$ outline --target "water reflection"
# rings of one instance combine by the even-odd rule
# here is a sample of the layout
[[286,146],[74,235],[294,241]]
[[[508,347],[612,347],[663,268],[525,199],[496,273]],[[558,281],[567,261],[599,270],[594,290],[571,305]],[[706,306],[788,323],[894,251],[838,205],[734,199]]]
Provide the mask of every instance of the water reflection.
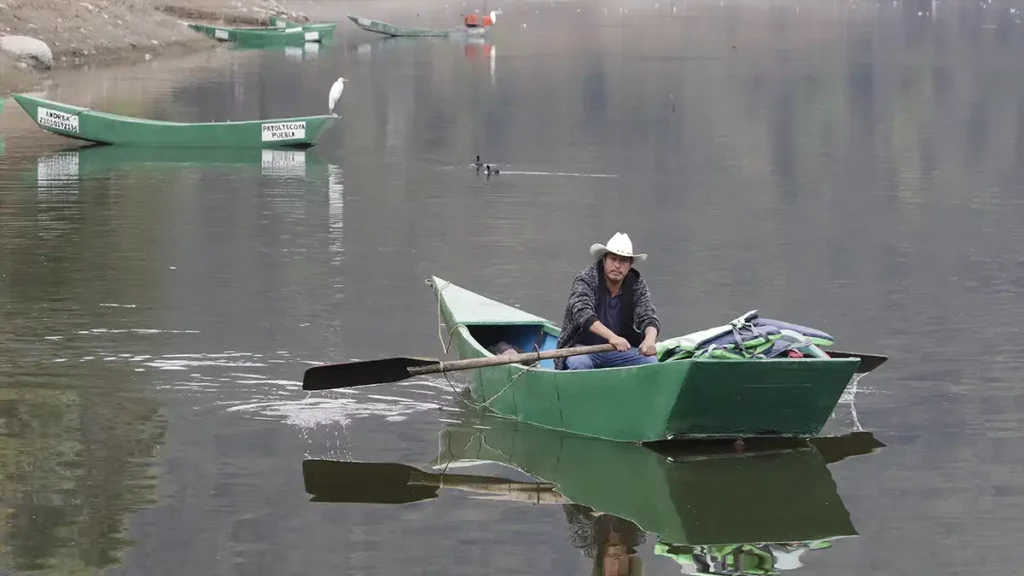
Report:
[[596,576],[617,576],[638,575],[643,573],[642,559],[637,555],[637,547],[646,542],[646,535],[640,527],[628,520],[609,514],[604,514],[587,506],[576,504],[563,504],[563,511],[570,528],[572,545],[582,552],[584,556],[593,562],[592,573]]
[[319,57],[320,47],[320,43],[316,42],[307,42],[301,47],[286,47],[285,52],[286,60],[294,62],[299,62],[303,60],[314,60]]
[[355,48],[357,56],[361,61],[367,62],[376,55],[382,55],[392,52],[399,53],[403,51],[418,50],[447,46],[461,47],[464,56],[467,61],[474,62],[488,62],[492,86],[496,81],[496,61],[497,49],[494,43],[483,37],[451,37],[447,38],[427,37],[420,38],[412,37],[386,37],[359,43]]
[[156,471],[151,465],[164,438],[166,424],[155,402],[130,390],[128,373],[82,370],[77,371],[82,379],[101,377],[112,386],[99,397],[92,390],[66,386],[69,375],[57,369],[27,377],[19,370],[0,366],[0,457],[0,545],[4,568],[19,571],[45,570],[58,574],[83,573],[117,564],[132,541],[127,535],[127,519],[136,511],[156,503]]
[[720,575],[743,575],[778,574],[784,570],[791,570],[802,567],[801,556],[808,551],[832,548],[831,538],[806,542],[776,543],[755,545],[751,544],[743,544],[719,546],[703,546],[669,545],[659,542],[655,547],[655,555],[668,557],[681,564],[681,574]]
[[75,150],[67,150],[37,158],[36,167],[36,174],[38,189],[40,197],[49,192],[64,192],[77,193],[79,176],[79,152]]
[[53,189],[77,192],[79,180],[110,176],[114,172],[120,172],[131,177],[163,182],[168,174],[156,170],[179,170],[186,167],[194,167],[208,173],[211,169],[230,167],[232,174],[241,175],[246,173],[245,167],[260,168],[260,175],[280,179],[307,177],[307,165],[323,167],[314,150],[287,150],[244,148],[137,147],[113,145],[92,145],[67,149],[39,157],[36,163],[36,180],[40,191]]
[[[457,420],[444,420],[432,474],[401,463],[353,462],[313,459],[303,462],[304,486],[314,502],[377,503],[399,504],[436,499],[441,488],[454,489],[478,499],[562,506],[569,541],[586,561],[592,574],[605,576],[642,574],[645,568],[639,549],[653,536],[655,555],[670,558],[691,573],[730,574],[765,574],[801,567],[800,556],[809,550],[827,549],[833,539],[858,535],[826,465],[846,458],[875,451],[883,445],[867,432],[807,441],[754,441],[738,452],[731,443],[662,444],[648,447],[593,439],[466,412]],[[461,469],[498,464],[506,471],[500,475],[466,474]],[[515,480],[505,475],[527,474],[530,480]]]
[[327,168],[328,172],[328,201],[330,252],[332,253],[332,264],[336,265],[340,264],[344,250],[343,243],[344,195],[343,172],[341,168],[333,164],[329,164]]

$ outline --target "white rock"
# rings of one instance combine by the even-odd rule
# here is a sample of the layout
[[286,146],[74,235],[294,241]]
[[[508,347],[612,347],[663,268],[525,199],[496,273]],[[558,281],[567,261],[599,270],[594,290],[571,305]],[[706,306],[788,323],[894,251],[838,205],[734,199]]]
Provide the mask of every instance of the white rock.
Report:
[[51,48],[44,42],[35,38],[24,36],[0,36],[0,51],[9,54],[22,61],[29,61],[34,67],[48,69],[52,67],[53,58]]

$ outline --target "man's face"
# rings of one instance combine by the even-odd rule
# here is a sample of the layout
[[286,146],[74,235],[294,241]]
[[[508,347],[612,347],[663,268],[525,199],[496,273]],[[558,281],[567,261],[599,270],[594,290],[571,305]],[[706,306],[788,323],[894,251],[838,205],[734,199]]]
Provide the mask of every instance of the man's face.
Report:
[[605,276],[614,282],[619,282],[623,280],[630,269],[633,259],[628,257],[625,257],[610,253],[604,256],[604,266]]

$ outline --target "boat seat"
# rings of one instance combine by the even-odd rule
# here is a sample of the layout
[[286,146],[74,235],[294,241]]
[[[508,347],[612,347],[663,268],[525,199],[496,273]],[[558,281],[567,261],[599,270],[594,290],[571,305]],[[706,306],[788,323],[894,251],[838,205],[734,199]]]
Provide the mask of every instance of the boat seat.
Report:
[[[556,348],[557,338],[544,332],[543,325],[538,324],[534,325],[477,325],[468,327],[473,338],[482,346],[493,354],[500,354],[511,349],[518,353],[551,350]],[[554,362],[550,360],[543,360],[539,363],[542,368],[554,369]]]

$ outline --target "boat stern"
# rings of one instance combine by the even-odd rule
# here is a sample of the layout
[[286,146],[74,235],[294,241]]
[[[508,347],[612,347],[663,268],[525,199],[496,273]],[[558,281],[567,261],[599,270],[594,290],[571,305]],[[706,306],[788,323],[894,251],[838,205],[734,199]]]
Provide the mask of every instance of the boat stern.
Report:
[[307,133],[307,137],[310,146],[316,143],[323,134],[340,120],[340,116],[329,115],[314,117],[309,119]]
[[814,437],[823,429],[859,365],[859,358],[839,359],[722,360],[716,359],[687,360],[689,367],[668,422],[670,436],[697,437]]

